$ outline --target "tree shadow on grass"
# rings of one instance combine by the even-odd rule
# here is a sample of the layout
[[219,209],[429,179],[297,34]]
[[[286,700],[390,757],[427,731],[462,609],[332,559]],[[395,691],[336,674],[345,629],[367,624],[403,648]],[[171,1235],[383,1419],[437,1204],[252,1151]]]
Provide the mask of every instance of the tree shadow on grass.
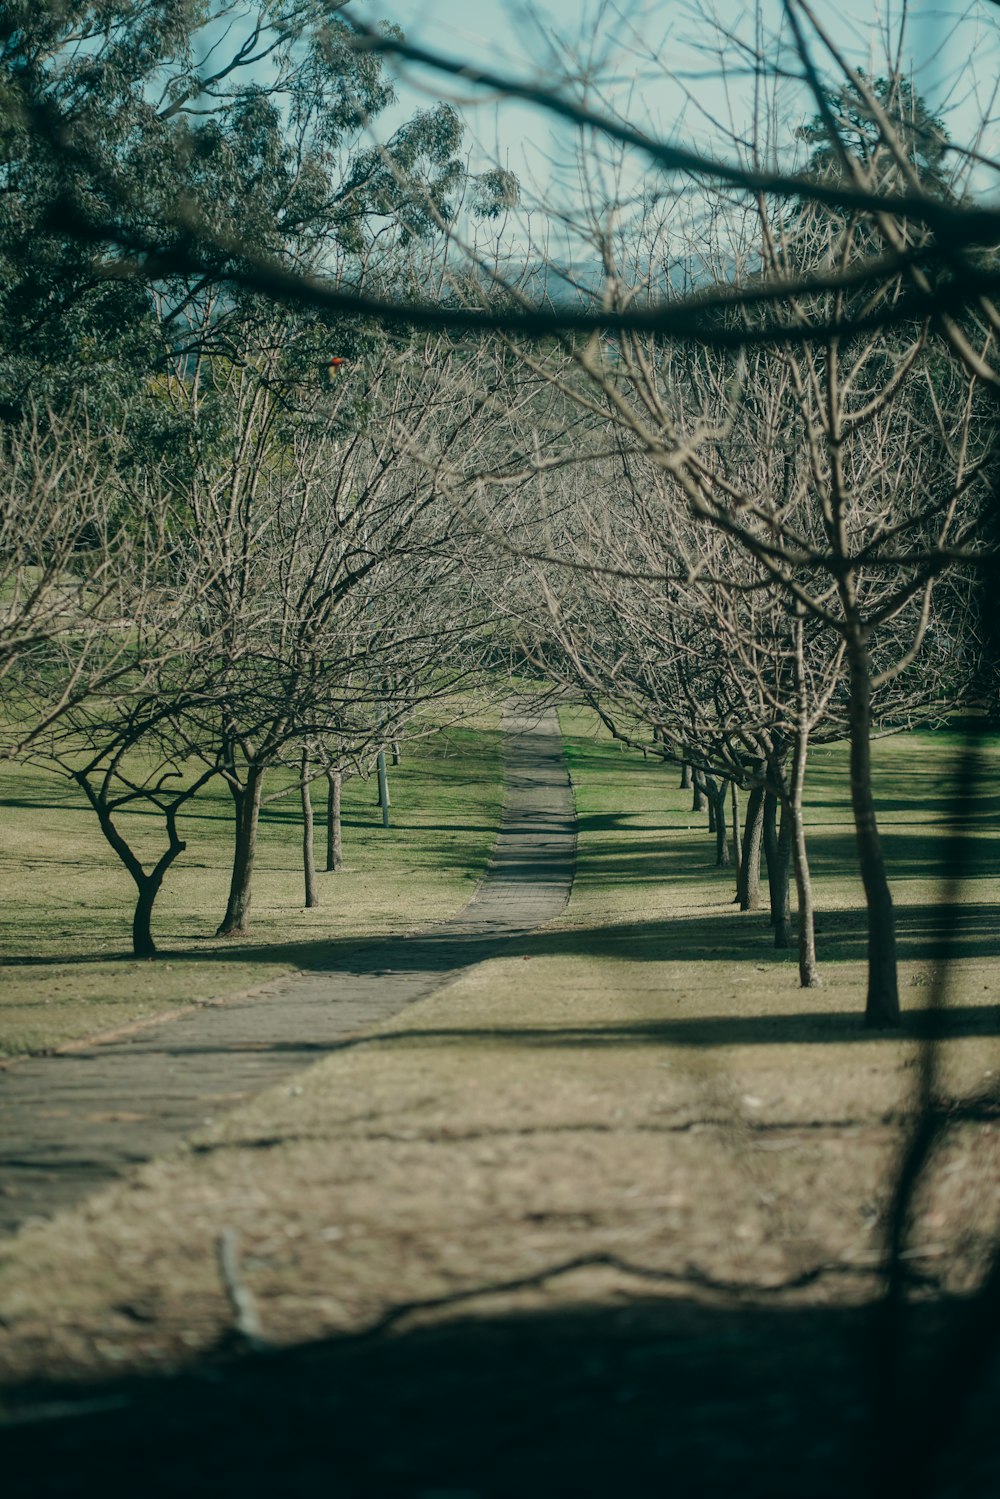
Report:
[[[677,830],[677,825],[672,823],[656,825],[649,822],[648,813],[642,812],[627,813],[621,812],[608,812],[604,813],[579,813],[577,819],[577,823],[580,833],[633,831],[651,834]],[[643,848],[643,844],[636,844],[635,848]],[[616,849],[621,845],[616,843]]]
[[[601,958],[663,963],[715,962],[728,965],[783,966],[795,961],[793,950],[775,950],[766,915],[726,912],[643,922],[543,928],[537,931],[463,930],[460,918],[416,935],[361,941],[349,938],[289,946],[238,944],[231,953],[242,961],[275,961],[296,955],[304,967],[359,972],[381,970],[434,970],[468,966],[494,957],[525,958]],[[943,905],[923,904],[898,908],[899,953],[902,960],[932,962],[947,957],[970,959],[1000,957],[1000,929],[993,905],[963,904],[953,911]],[[865,959],[868,921],[862,908],[819,914],[821,963],[854,962]]]
[[[7,1390],[7,1408],[23,1419],[5,1432],[4,1482],[8,1499],[49,1499],[70,1494],[143,1495],[145,1499],[268,1499],[320,1495],[357,1499],[657,1499],[665,1495],[757,1499],[829,1499],[868,1494],[878,1454],[866,1397],[867,1308],[718,1303],[680,1295],[655,1300],[634,1288],[634,1301],[476,1316],[317,1342],[266,1355],[214,1354],[181,1374],[72,1385],[57,1378]],[[910,1332],[917,1359],[907,1365],[906,1422],[883,1439],[901,1450],[891,1465],[912,1499],[945,1491],[956,1499],[988,1499],[1000,1486],[1000,1444],[994,1419],[997,1381],[977,1391],[957,1432],[941,1433],[921,1418],[940,1340],[964,1309],[943,1301],[914,1307]]]
[[[625,1046],[656,1046],[707,1048],[749,1045],[850,1043],[884,1040],[886,1033],[863,1028],[859,1015],[842,1011],[818,1010],[814,1012],[751,1015],[683,1016],[654,1021],[606,1025],[515,1028],[511,1027],[422,1029],[410,1031],[396,1030],[363,1038],[364,1044],[382,1046],[467,1043],[498,1044],[559,1048]],[[947,1039],[1000,1036],[1000,1005],[956,1005],[932,1016],[925,1010],[905,1011],[900,1028],[890,1034],[895,1042],[901,1037]],[[359,1040],[348,1040],[343,1046],[359,1044]]]
[[[615,889],[623,884],[704,882],[716,878],[720,884],[735,884],[734,868],[715,869],[714,839],[700,829],[674,828],[668,837],[657,839],[654,833],[665,829],[648,829],[651,835],[628,840],[629,824],[611,817],[607,822],[607,831],[619,831],[624,835],[607,844],[590,846],[580,871],[580,882],[589,887]],[[891,883],[916,879],[940,879],[947,874],[949,855],[943,819],[934,828],[883,826],[882,835]],[[809,861],[814,878],[855,878],[860,889],[854,830],[839,824],[814,824],[808,828]],[[977,823],[980,835],[963,839],[962,854],[963,867],[969,878],[1000,876],[996,837]],[[580,828],[585,830],[586,820],[581,818]]]
[[[190,947],[163,948],[159,958],[173,963],[266,964],[324,973],[377,974],[385,971],[448,974],[492,958],[593,958],[644,963],[720,963],[738,972],[760,973],[760,986],[766,988],[771,967],[787,967],[795,958],[792,950],[775,950],[766,915],[725,912],[652,921],[573,927],[545,927],[534,931],[505,926],[500,922],[478,929],[484,918],[472,912],[413,935],[361,938],[356,936],[282,943],[255,943],[251,937]],[[993,905],[965,903],[954,909],[944,905],[927,903],[897,908],[899,955],[905,961],[933,963],[946,958],[977,959],[1000,957],[1000,925]],[[864,961],[867,943],[866,912],[861,908],[818,913],[820,965]],[[29,956],[6,958],[10,968],[42,966],[54,961],[65,967],[137,961],[128,953],[52,959]],[[520,882],[515,867],[504,872]]]
[[[886,1033],[863,1028],[859,1014],[830,1010],[811,1013],[677,1017],[633,1023],[520,1027],[505,1026],[396,1029],[378,1032],[365,1031],[329,1041],[189,1044],[165,1031],[155,1047],[158,1054],[170,1058],[284,1053],[305,1060],[359,1047],[395,1050],[413,1047],[482,1045],[492,1049],[500,1045],[545,1049],[557,1049],[662,1046],[701,1049],[754,1045],[788,1045],[841,1044],[885,1041]],[[976,1006],[956,1005],[932,1016],[925,1010],[905,1011],[900,1028],[889,1034],[893,1044],[905,1038],[946,1040],[1000,1036],[1000,1004]],[[998,1117],[994,1105],[985,1104],[989,1120]]]
[[[916,775],[911,778],[912,788],[910,794],[897,796],[879,795],[877,809],[880,819],[892,813],[913,816],[916,812],[924,822],[928,814],[934,814],[932,821],[939,826],[952,826],[956,817],[967,820],[970,830],[986,827],[1000,819],[1000,794],[991,794],[978,791],[956,801],[953,793],[929,789],[925,778]],[[807,804],[807,815],[815,815],[824,808],[837,812],[843,817],[846,808],[843,796],[832,795],[828,797],[809,796]],[[895,776],[894,785],[899,787],[904,778]]]
[[[925,832],[918,828],[903,828],[886,823],[881,830],[891,884],[912,879],[941,879],[946,877],[955,860],[954,848],[947,837],[942,836],[943,819],[935,831]],[[857,868],[856,846],[852,832],[831,832],[826,834],[812,828],[809,833],[809,855],[814,876],[842,877],[846,870],[854,874]],[[997,852],[996,832],[980,826],[980,835],[961,839],[960,856],[964,877],[968,879],[1000,875],[1000,859]]]

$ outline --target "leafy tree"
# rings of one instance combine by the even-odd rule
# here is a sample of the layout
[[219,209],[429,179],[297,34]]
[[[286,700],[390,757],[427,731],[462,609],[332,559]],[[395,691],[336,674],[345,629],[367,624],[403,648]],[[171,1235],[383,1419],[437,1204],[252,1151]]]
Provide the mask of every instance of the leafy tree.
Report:
[[[172,0],[137,7],[126,0],[69,0],[47,8],[13,0],[0,21],[0,138],[5,158],[0,206],[0,414],[19,412],[29,394],[58,406],[85,385],[94,400],[112,403],[163,366],[161,329],[180,341],[192,301],[262,254],[294,271],[400,287],[399,251],[452,221],[466,184],[459,117],[449,105],[432,105],[398,127],[383,149],[372,145],[364,132],[394,101],[393,87],[377,55],[354,48],[339,5],[283,0]],[[517,190],[508,173],[473,184],[474,208],[485,215]],[[221,345],[230,319],[253,310],[253,298],[234,293],[215,299],[211,333]],[[134,257],[124,266],[115,251],[120,245]],[[186,271],[192,253],[200,264],[196,275]]]
[[[942,119],[931,111],[925,98],[914,88],[910,80],[898,74],[886,74],[870,82],[870,93],[892,126],[892,135],[889,139],[856,80],[849,78],[825,95],[824,108],[796,130],[796,136],[811,148],[806,172],[812,177],[847,181],[862,172],[875,192],[886,193],[901,189],[901,153],[927,193],[944,200],[954,200],[949,159],[949,135]],[[859,71],[858,80],[867,81],[863,71]]]

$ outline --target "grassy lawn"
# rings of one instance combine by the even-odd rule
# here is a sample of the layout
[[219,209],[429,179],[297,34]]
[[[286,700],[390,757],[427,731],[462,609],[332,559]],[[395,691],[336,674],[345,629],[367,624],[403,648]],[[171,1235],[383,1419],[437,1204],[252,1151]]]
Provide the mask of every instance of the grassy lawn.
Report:
[[[714,849],[702,815],[692,816],[690,794],[677,791],[678,770],[626,751],[596,735],[585,713],[564,712],[563,721],[580,822],[580,854],[572,906],[573,924],[612,925],[600,943],[628,942],[631,955],[663,956],[673,962],[720,963],[737,973],[749,957],[778,971],[795,969],[795,953],[773,951],[766,917],[733,911],[734,873],[714,869]],[[897,910],[904,984],[924,985],[939,944],[940,910],[946,858],[951,778],[963,740],[944,732],[893,736],[875,745],[875,787],[882,833]],[[811,756],[806,798],[810,861],[815,883],[819,956],[827,987],[839,994],[864,982],[865,929],[849,799],[846,745],[818,747]],[[965,962],[1000,957],[994,913],[1000,897],[1000,735],[982,740],[983,774],[962,806],[963,912],[959,945]]]
[[[222,783],[209,786],[181,815],[179,828],[188,846],[168,875],[154,911],[153,931],[161,957],[138,963],[129,956],[134,885],[100,834],[95,816],[76,787],[28,766],[0,768],[0,1056],[39,1051],[194,1002],[245,991],[289,970],[322,965],[329,941],[404,930],[445,917],[466,902],[481,877],[497,827],[502,790],[501,742],[498,711],[487,708],[458,725],[403,747],[403,765],[389,771],[393,827],[383,830],[374,781],[347,780],[344,790],[344,872],[320,875],[322,906],[304,910],[298,793],[265,806],[262,818],[250,937],[220,940],[211,936],[225,908],[231,855],[232,803]],[[162,823],[146,814],[125,814],[122,829],[151,860],[162,851]],[[325,782],[313,785],[318,863],[323,866],[325,843]]]
[[[162,1411],[193,1448],[209,1400],[215,1453],[254,1494],[262,1452],[286,1474],[308,1470],[318,1431],[350,1494],[595,1495],[660,1493],[668,1470],[679,1494],[838,1495],[859,1490],[868,1406],[862,1371],[893,1170],[914,1100],[920,1011],[933,983],[945,792],[954,745],[941,735],[886,742],[878,748],[879,784],[901,916],[904,1029],[896,1035],[862,1029],[864,921],[850,857],[843,751],[817,753],[810,787],[824,988],[800,992],[792,955],[774,952],[765,918],[732,909],[732,875],[712,869],[712,841],[693,822],[675,771],[595,739],[583,714],[563,715],[580,819],[579,877],[565,915],[349,1047],[207,1127],[194,1141],[49,1225],[30,1225],[4,1249],[5,1380],[86,1378],[101,1397],[135,1406],[97,1421],[89,1448],[124,1466],[150,1460]],[[917,1281],[901,1387],[907,1401],[933,1363],[941,1318],[977,1283],[999,1229],[997,925],[977,916],[996,902],[996,752],[974,827],[962,955],[952,974],[938,1085],[945,1095],[979,1100],[973,1117],[953,1119],[917,1201],[906,1259]],[[232,1363],[223,1354],[234,1317],[217,1258],[224,1234],[238,1242],[240,1274],[278,1359]],[[995,1411],[987,1393],[963,1436],[961,1495],[996,1491]],[[26,1429],[16,1451],[30,1476],[51,1436]],[[85,1422],[64,1438],[71,1465]],[[194,1370],[145,1385],[140,1373]]]

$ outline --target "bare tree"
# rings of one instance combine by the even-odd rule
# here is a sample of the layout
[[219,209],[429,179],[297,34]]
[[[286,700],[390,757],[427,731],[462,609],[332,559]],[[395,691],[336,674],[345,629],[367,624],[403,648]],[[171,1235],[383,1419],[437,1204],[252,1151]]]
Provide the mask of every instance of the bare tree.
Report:
[[[246,325],[238,362],[204,343],[185,359],[168,391],[189,436],[186,463],[178,472],[179,494],[188,506],[197,572],[208,581],[191,632],[205,637],[192,651],[190,677],[199,684],[181,719],[192,753],[217,766],[232,795],[235,818],[234,858],[228,905],[218,932],[236,936],[247,928],[258,823],[262,802],[287,790],[265,791],[268,769],[290,761],[300,766],[303,744],[337,746],[333,759],[310,761],[309,776],[341,760],[358,765],[370,744],[399,734],[399,726],[431,683],[446,691],[448,649],[482,617],[445,582],[455,569],[448,511],[441,504],[450,451],[461,441],[475,447],[477,431],[491,422],[491,385],[476,386],[481,367],[442,339],[375,345],[330,387],[309,370],[303,381],[294,348],[295,328],[256,320]],[[219,408],[229,424],[221,444],[212,437]]]
[[139,475],[122,460],[123,433],[91,428],[85,406],[65,417],[37,411],[5,432],[0,447],[0,677],[5,693],[5,715],[0,731],[0,756],[22,753],[73,710],[100,696],[142,695],[145,669],[155,672],[165,652],[169,656],[195,595],[184,565],[184,546],[173,530],[169,496],[155,477]]
[[548,608],[541,628],[560,653],[545,652],[547,668],[576,682],[615,737],[663,757],[691,765],[712,806],[717,866],[728,865],[727,801],[737,784],[751,789],[745,863],[740,859],[740,894],[748,893],[754,881],[752,861],[760,855],[762,798],[768,787],[788,816],[781,861],[772,851],[775,937],[779,946],[788,943],[784,849],[793,851],[799,895],[800,973],[805,987],[818,982],[802,801],[808,741],[821,723],[825,739],[844,733],[844,718],[831,709],[844,651],[836,636],[806,622],[758,563],[723,533],[689,517],[656,470],[632,462],[626,483],[609,475],[596,497],[563,514],[562,547],[550,543],[551,561],[539,577]]
[[[157,951],[152,931],[153,907],[168,871],[187,846],[178,829],[178,817],[184,807],[216,773],[215,767],[193,767],[170,723],[172,696],[138,700],[121,699],[105,706],[104,711],[76,709],[66,715],[48,743],[38,743],[33,754],[34,762],[68,777],[81,789],[97,818],[101,832],[135,884],[136,897],[131,930],[132,952],[138,958],[153,958]],[[162,818],[166,847],[154,848],[150,832],[149,814]],[[120,814],[137,811],[145,813],[142,823],[132,822],[127,832]]]

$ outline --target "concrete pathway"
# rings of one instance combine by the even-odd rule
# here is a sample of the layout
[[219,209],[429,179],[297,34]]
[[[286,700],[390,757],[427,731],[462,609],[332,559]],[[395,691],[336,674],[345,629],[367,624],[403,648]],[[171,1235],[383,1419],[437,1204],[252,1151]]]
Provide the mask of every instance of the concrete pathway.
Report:
[[411,937],[389,938],[360,946],[330,969],[284,978],[248,997],[199,1009],[108,1042],[14,1065],[0,1076],[0,1231],[9,1233],[30,1218],[48,1217],[141,1162],[164,1152],[201,1125],[427,995],[463,969],[498,954],[562,910],[571,887],[575,852],[575,814],[556,716],[551,709],[539,714],[528,705],[510,710],[505,718],[505,798],[500,829],[485,881],[458,915]]

